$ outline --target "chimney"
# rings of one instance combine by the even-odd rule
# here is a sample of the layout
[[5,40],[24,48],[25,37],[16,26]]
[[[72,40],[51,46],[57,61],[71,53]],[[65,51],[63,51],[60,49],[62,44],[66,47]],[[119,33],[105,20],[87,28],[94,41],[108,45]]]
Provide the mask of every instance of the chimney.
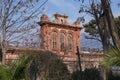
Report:
[[80,27],[80,22],[79,21],[75,21],[73,24],[74,26],[79,27]]
[[49,21],[48,18],[49,17],[45,14],[42,14],[41,19],[41,21]]

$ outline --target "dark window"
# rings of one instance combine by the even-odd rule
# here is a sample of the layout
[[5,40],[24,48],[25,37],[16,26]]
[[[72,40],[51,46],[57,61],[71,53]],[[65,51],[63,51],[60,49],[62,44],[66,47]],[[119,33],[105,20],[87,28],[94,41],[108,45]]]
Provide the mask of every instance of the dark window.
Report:
[[63,19],[61,19],[61,24],[63,24]]
[[53,31],[55,32],[52,32],[52,47],[54,50],[57,49],[57,32]]
[[61,51],[65,50],[65,35],[62,31],[60,34],[60,47]]
[[68,50],[71,51],[72,51],[72,46],[73,36],[70,34],[68,34]]

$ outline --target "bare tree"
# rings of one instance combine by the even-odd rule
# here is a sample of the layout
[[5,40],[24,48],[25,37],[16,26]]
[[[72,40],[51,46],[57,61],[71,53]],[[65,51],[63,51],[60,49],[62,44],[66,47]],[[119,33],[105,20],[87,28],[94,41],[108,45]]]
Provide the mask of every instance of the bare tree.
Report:
[[37,20],[38,16],[36,15],[39,15],[42,11],[44,8],[44,4],[49,0],[45,0],[44,2],[40,0],[34,0],[36,1],[30,0],[0,0],[0,30],[1,46],[3,55],[2,60],[2,62],[4,65],[5,53],[7,49],[7,41],[9,44],[10,40],[11,42],[19,40],[23,38],[24,36],[22,35],[26,34],[26,32],[36,28],[35,20]]

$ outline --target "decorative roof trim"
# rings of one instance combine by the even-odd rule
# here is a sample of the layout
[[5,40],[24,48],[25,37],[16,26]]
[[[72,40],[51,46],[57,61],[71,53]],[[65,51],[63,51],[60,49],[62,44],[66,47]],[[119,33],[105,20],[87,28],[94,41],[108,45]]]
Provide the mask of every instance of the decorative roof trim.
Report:
[[[65,27],[63,28],[67,27],[66,28],[79,29],[80,29],[81,31],[82,27],[79,27],[71,25],[61,24],[52,22],[46,21],[42,21],[37,23],[40,25],[44,25],[47,24],[60,26],[61,27]],[[53,27],[54,27],[54,26],[53,25]]]

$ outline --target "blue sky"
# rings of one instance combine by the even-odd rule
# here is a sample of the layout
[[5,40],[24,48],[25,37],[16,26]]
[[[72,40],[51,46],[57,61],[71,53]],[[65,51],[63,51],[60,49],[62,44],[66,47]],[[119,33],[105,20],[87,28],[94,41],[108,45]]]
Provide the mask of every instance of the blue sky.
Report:
[[[56,12],[61,14],[65,14],[69,16],[69,21],[72,22],[76,20],[78,18],[76,17],[83,16],[83,14],[80,14],[78,13],[80,6],[81,3],[79,1],[75,0],[48,0],[48,1],[45,6],[45,10],[44,13],[45,13],[51,18],[53,18],[53,14],[57,13]],[[113,13],[115,17],[119,15],[120,15],[120,7],[117,6],[118,1],[120,4],[120,0],[111,0],[111,5]],[[86,18],[86,22],[87,22],[92,18],[90,16],[86,15],[85,20]],[[87,5],[89,0],[85,0],[88,2],[83,3]]]
[[[44,7],[45,7],[45,9],[43,13],[47,14],[50,19],[54,19],[53,13],[54,14],[56,13],[65,14],[69,16],[69,21],[68,19],[69,23],[73,24],[72,23],[78,18],[76,17],[85,16],[86,21],[84,22],[87,23],[91,18],[92,20],[92,17],[88,15],[80,14],[78,13],[80,6],[81,3],[79,1],[75,0],[48,0],[48,1]],[[100,48],[101,50],[102,46],[101,43],[95,40],[86,40],[84,37],[85,34],[83,30],[81,33],[81,45],[87,47],[91,47],[92,45],[92,48]],[[113,14],[115,17],[120,16],[120,7],[117,6],[118,2],[120,3],[120,0],[111,0],[111,5],[113,13]],[[89,0],[85,0],[88,1],[84,3],[85,5],[89,4]]]

